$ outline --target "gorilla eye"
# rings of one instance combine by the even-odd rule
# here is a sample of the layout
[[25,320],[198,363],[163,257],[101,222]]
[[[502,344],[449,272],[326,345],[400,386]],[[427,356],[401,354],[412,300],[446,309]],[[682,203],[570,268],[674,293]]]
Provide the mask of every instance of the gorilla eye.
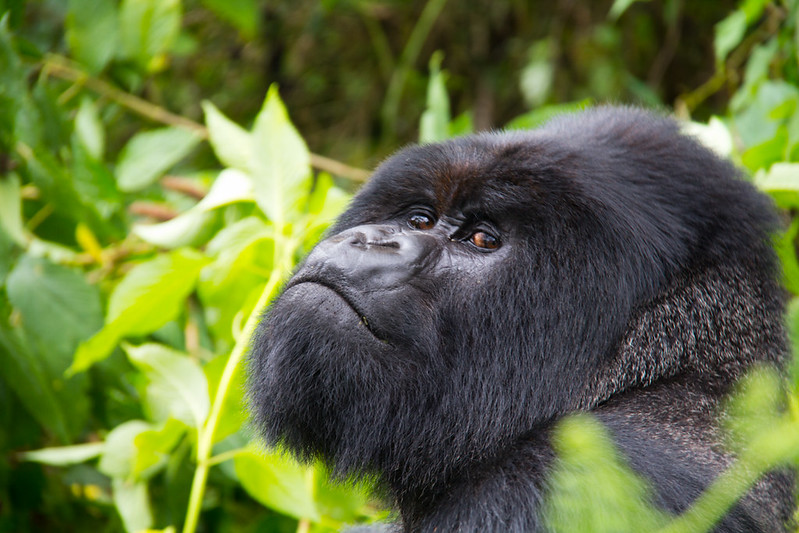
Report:
[[415,213],[408,218],[408,223],[410,227],[421,230],[429,230],[433,228],[435,224],[435,219],[431,216],[427,214],[423,213]]
[[479,248],[486,250],[493,250],[499,248],[500,244],[500,240],[495,236],[483,231],[478,231],[471,235],[469,239],[470,242]]

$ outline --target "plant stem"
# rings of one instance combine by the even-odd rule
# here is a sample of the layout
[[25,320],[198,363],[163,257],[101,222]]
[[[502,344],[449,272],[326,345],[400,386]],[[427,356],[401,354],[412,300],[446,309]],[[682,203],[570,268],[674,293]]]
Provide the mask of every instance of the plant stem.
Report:
[[263,311],[283,276],[284,270],[277,263],[269,278],[234,347],[223,371],[209,416],[205,424],[199,431],[197,449],[197,464],[192,484],[186,518],[183,529],[183,533],[195,533],[197,526],[209,469],[212,465],[211,456],[214,435],[217,427],[225,400],[236,370],[246,354],[249,343]]
[[[71,66],[66,58],[56,55],[48,55],[43,64],[44,71],[49,75],[84,86],[96,93],[113,101],[148,119],[164,124],[187,129],[199,135],[204,139],[208,138],[207,128],[201,124],[189,119],[173,113],[159,106],[121,90],[99,79],[92,77],[78,68]],[[311,153],[310,157],[312,166],[319,169],[353,181],[366,181],[370,174],[367,170],[350,166],[327,157]]]

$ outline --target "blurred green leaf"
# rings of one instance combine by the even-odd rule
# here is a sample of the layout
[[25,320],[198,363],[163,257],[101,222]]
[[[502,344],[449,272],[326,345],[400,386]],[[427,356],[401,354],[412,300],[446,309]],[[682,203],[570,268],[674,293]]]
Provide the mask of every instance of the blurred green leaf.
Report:
[[25,247],[29,238],[24,228],[21,213],[21,193],[19,176],[13,173],[6,176],[0,176],[0,230],[4,231],[12,240],[20,246]]
[[192,244],[196,245],[204,241],[208,236],[209,225],[215,218],[209,212],[213,210],[237,202],[254,200],[252,179],[241,171],[234,169],[225,169],[220,173],[207,195],[191,209],[168,221],[158,224],[134,226],[133,232],[146,241],[162,247],[171,249]]
[[[50,262],[44,259],[23,255],[9,276],[7,291],[10,302],[21,315],[22,323],[32,334],[50,350],[69,358],[79,343],[88,338],[102,327],[102,311],[99,294],[95,287],[87,283],[82,275],[71,269]],[[66,368],[66,364],[57,370],[62,371]],[[68,366],[68,359],[63,360]]]
[[105,326],[93,337],[79,346],[73,363],[69,370],[70,373],[82,371],[98,361],[107,357],[120,339],[126,336],[143,335],[155,331],[180,313],[186,297],[194,289],[199,272],[208,260],[198,252],[188,249],[181,249],[166,255],[160,255],[133,268],[115,288],[110,297]]
[[152,512],[150,508],[148,489],[146,483],[130,481],[116,477],[112,482],[114,503],[122,519],[126,532],[131,533],[141,533],[151,527],[153,523]]
[[237,455],[234,460],[236,474],[245,490],[255,499],[268,507],[298,519],[309,519],[317,522],[320,518],[313,496],[313,469],[299,464],[286,455],[278,453],[265,453],[253,448]]
[[205,115],[205,121],[208,128],[210,142],[218,159],[225,165],[248,173],[251,169],[252,147],[252,140],[249,133],[224,115],[209,101],[204,101],[202,105]]
[[654,531],[666,522],[666,515],[651,506],[653,494],[647,484],[635,474],[619,455],[606,431],[599,422],[587,415],[575,415],[558,422],[553,441],[558,457],[550,476],[549,490],[546,496],[544,511],[545,521],[552,532],[588,531],[595,533],[629,531]]
[[138,133],[128,142],[121,152],[116,171],[117,181],[120,190],[127,192],[137,191],[155,182],[165,172],[186,156],[200,141],[201,137],[196,133],[183,128],[173,127],[169,127]]
[[255,0],[202,0],[204,5],[213,11],[221,18],[233,24],[241,33],[243,37],[249,40],[255,37],[259,18],[259,3]]
[[510,121],[505,127],[507,129],[531,129],[542,125],[553,118],[563,114],[572,113],[592,106],[592,100],[586,99],[581,101],[562,104],[548,105],[521,115]]
[[614,21],[618,19],[631,5],[637,1],[650,1],[648,0],[615,0],[609,11],[608,16],[609,19]]
[[135,444],[136,436],[152,428],[149,423],[139,420],[130,420],[116,427],[106,436],[103,453],[98,464],[98,469],[106,475],[113,478],[132,479],[133,467],[135,463],[137,451]]
[[96,106],[87,96],[81,100],[81,104],[75,117],[75,131],[82,144],[93,158],[97,160],[102,160],[105,147],[105,132]]
[[449,137],[450,107],[449,97],[446,88],[446,73],[441,71],[441,64],[444,57],[443,52],[437,51],[432,56],[429,63],[430,76],[427,89],[427,106],[421,117],[420,126],[419,143],[429,143],[443,141]]
[[535,108],[543,104],[549,97],[554,79],[553,46],[550,39],[543,39],[531,44],[529,51],[529,60],[520,73],[520,88],[528,108]]
[[167,464],[169,455],[185,434],[187,426],[176,419],[170,417],[161,427],[143,431],[135,436],[134,443],[137,450],[132,470],[132,474],[138,479],[147,479],[160,470]]
[[720,62],[724,60],[730,52],[739,45],[745,34],[747,26],[747,17],[745,12],[739,9],[733,12],[715,26],[714,48],[715,52],[716,60]]
[[97,457],[104,452],[104,443],[99,442],[88,443],[69,446],[46,448],[25,452],[20,454],[21,460],[36,462],[56,466],[64,466],[81,463]]
[[69,0],[69,7],[65,21],[67,42],[74,58],[86,66],[89,72],[94,73],[101,71],[116,52],[119,31],[116,6],[115,1],[105,0],[98,2],[94,0]]
[[157,71],[163,68],[165,61],[164,54],[169,51],[179,34],[182,14],[182,8],[180,0],[123,0],[120,10],[119,21],[119,29],[123,56],[134,60],[143,68],[149,71]]
[[251,166],[256,202],[270,220],[280,227],[287,222],[293,213],[298,213],[300,202],[310,190],[310,154],[304,141],[289,120],[285,107],[280,99],[277,88],[274,84],[269,90],[263,107],[256,119],[252,134],[253,144],[253,153]]
[[151,419],[158,422],[164,422],[170,418],[174,418],[193,428],[198,429],[202,427],[210,409],[210,401],[207,381],[200,366],[186,354],[170,349],[163,345],[150,343],[137,346],[128,345],[124,347],[132,364],[142,372],[147,380],[145,406]]
[[733,149],[733,139],[728,127],[716,116],[710,118],[708,124],[704,124],[696,122],[685,122],[681,124],[681,128],[684,133],[695,137],[702,144],[706,147],[712,150],[718,155],[722,157],[729,157]]

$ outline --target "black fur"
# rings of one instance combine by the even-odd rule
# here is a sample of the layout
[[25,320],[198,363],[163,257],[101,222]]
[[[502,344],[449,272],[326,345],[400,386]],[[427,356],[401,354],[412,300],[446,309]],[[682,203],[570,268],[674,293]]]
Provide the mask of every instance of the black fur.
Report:
[[[381,165],[323,242],[311,254],[264,317],[250,357],[250,390],[255,419],[268,441],[283,443],[304,459],[322,457],[341,475],[377,473],[397,505],[405,531],[541,531],[540,507],[553,454],[549,442],[550,427],[562,416],[579,409],[594,412],[611,432],[632,466],[654,484],[659,506],[680,513],[730,462],[717,429],[718,406],[734,381],[755,362],[781,363],[787,348],[782,323],[783,299],[769,237],[777,225],[771,202],[739,178],[737,169],[681,133],[672,120],[630,108],[599,108],[552,121],[540,130],[518,133],[484,134],[403,150]],[[791,515],[793,496],[791,477],[774,474],[761,481],[718,527],[718,531],[781,531]],[[499,236],[502,245],[492,250],[479,249],[468,241],[476,230]],[[435,218],[434,228],[409,228],[408,220],[421,211]]]

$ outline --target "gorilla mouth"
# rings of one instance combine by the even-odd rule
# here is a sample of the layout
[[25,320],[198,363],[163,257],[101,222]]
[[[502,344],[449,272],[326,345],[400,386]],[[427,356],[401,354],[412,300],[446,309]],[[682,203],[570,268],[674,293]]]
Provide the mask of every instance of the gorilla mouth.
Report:
[[302,284],[313,284],[321,286],[333,293],[349,307],[355,314],[366,329],[375,339],[384,344],[390,345],[390,343],[376,334],[370,325],[366,316],[359,308],[352,299],[345,291],[326,280],[315,278],[301,278],[293,281],[286,287],[284,292],[292,288]]

